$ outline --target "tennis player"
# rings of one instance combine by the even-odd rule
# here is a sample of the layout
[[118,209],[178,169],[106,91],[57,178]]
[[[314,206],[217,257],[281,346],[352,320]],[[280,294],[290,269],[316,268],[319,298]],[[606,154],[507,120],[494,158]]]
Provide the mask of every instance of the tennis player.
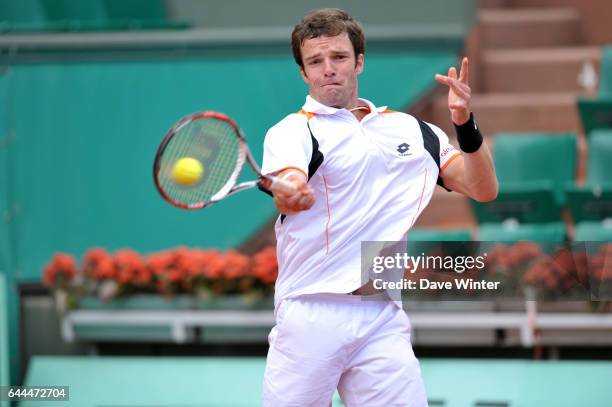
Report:
[[336,388],[346,406],[427,406],[427,401],[418,362],[411,347],[410,322],[404,311],[361,277],[360,251],[362,241],[405,241],[409,230],[432,196],[436,183],[480,201],[495,200],[498,186],[491,156],[470,110],[470,88],[468,82],[468,59],[464,58],[459,72],[452,66],[446,75],[436,75],[435,80],[449,87],[448,104],[461,151],[454,148],[442,130],[407,114],[389,110],[358,96],[358,77],[364,68],[364,34],[360,24],[340,9],[320,9],[307,14],[292,32],[292,50],[301,75],[310,90],[300,111],[286,117],[268,131],[264,144],[263,173],[277,175],[293,183],[298,190],[293,194],[274,193],[274,202],[281,214],[275,225],[279,268],[275,297],[276,326],[271,331],[264,381],[263,406],[329,406]]

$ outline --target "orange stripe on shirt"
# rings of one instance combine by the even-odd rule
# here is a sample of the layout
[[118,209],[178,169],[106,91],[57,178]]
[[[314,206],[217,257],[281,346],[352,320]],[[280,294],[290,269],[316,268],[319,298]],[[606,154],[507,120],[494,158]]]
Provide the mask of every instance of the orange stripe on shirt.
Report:
[[419,213],[420,208],[422,203],[422,199],[424,194],[424,192],[426,185],[428,171],[429,170],[425,169],[423,185],[421,193],[419,200],[419,203],[416,211],[411,222],[409,229],[411,229],[414,224],[415,220],[416,222],[416,217]]
[[329,202],[329,191],[325,176],[323,176],[324,186],[325,186],[326,200],[327,209],[328,213],[328,217],[325,229],[326,243],[326,254],[329,254],[329,226],[331,219],[331,212]]
[[290,170],[294,170],[298,171],[308,178],[308,175],[301,169],[297,167],[293,166],[287,166],[289,167],[285,167],[273,173],[268,174],[268,175],[273,174],[277,174],[275,175],[282,173],[283,171]]
[[299,109],[301,110],[295,113],[300,114],[302,114],[306,116],[308,120],[309,120],[316,115],[312,112],[308,112],[303,109]]
[[440,173],[444,171],[445,169],[452,161],[461,156],[461,154],[457,152],[451,158],[446,161],[444,165],[440,168]]

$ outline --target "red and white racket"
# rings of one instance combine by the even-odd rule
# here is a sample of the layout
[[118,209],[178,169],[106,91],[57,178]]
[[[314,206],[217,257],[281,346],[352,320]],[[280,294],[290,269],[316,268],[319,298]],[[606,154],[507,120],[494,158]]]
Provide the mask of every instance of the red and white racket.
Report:
[[[171,204],[184,209],[201,209],[237,192],[260,186],[272,191],[281,191],[292,194],[297,190],[290,184],[276,177],[264,175],[252,156],[242,132],[233,120],[222,113],[209,111],[191,114],[180,119],[165,135],[156,153],[154,164],[154,180],[159,193]],[[236,184],[246,160],[260,179]]]

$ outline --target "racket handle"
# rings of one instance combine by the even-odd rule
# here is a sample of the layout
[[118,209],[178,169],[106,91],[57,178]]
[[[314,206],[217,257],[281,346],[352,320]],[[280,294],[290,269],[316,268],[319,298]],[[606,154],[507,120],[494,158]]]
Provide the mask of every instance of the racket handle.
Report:
[[274,191],[278,191],[290,194],[297,192],[297,189],[289,182],[284,180],[277,177],[269,177],[270,183],[269,189],[274,192]]

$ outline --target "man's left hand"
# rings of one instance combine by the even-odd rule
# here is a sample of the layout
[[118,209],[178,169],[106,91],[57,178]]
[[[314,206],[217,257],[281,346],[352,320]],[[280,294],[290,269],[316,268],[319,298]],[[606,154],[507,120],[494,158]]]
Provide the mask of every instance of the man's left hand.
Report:
[[448,105],[453,123],[457,125],[461,125],[467,122],[470,117],[470,112],[471,90],[468,83],[468,58],[464,57],[462,61],[459,78],[455,67],[449,68],[447,76],[436,74],[435,79],[440,83],[449,87],[448,100]]

